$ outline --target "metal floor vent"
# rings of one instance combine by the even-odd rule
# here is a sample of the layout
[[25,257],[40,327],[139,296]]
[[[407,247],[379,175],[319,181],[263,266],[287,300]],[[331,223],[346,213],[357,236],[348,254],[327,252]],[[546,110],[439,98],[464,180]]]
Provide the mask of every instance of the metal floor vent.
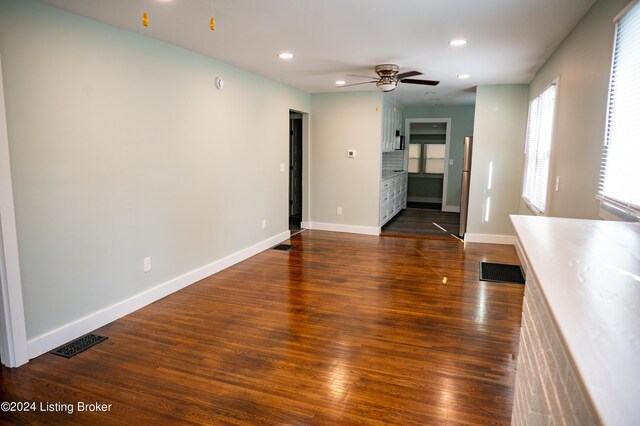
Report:
[[94,334],[87,334],[68,343],[57,348],[50,352],[52,354],[70,358],[75,355],[86,350],[91,347],[107,339],[107,337]]
[[480,280],[484,281],[505,282],[525,284],[525,279],[519,265],[501,264],[484,262],[480,262]]
[[291,249],[295,247],[295,246],[287,244],[280,244],[275,246],[271,249],[277,250],[284,251],[292,250]]

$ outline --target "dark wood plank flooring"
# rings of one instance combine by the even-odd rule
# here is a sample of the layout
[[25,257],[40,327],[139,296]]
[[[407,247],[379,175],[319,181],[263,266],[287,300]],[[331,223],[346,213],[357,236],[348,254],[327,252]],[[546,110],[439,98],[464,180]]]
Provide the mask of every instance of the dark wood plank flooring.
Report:
[[[316,425],[395,425],[508,424],[510,420],[523,292],[523,285],[479,282],[478,261],[517,263],[517,255],[511,246],[462,244],[454,240],[387,238],[306,230],[290,240],[296,247],[290,251],[268,250],[95,331],[110,338],[71,359],[46,354],[17,369],[2,368],[0,386],[1,400],[72,404],[74,412],[0,412],[1,424],[141,424]],[[109,412],[77,412],[77,402],[112,404]]]
[[[407,208],[400,212],[383,227],[382,232],[382,236],[401,236],[405,235],[418,236],[423,236],[454,239],[458,235],[459,225],[459,213],[447,212],[417,208]],[[444,229],[444,230],[433,224],[434,222]]]

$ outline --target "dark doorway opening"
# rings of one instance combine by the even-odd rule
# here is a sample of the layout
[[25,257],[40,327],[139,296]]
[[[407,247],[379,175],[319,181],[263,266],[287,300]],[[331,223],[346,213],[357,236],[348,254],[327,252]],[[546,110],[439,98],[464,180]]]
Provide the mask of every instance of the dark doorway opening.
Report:
[[302,149],[303,143],[303,123],[302,114],[296,112],[290,111],[290,117],[289,162],[290,166],[289,177],[289,228],[292,234],[301,230],[302,214],[302,179],[303,157]]

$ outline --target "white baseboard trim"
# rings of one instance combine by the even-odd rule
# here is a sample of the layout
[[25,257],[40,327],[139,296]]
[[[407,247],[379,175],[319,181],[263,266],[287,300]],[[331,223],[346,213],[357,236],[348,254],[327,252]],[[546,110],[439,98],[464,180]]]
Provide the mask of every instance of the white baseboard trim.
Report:
[[465,233],[464,240],[467,243],[483,243],[496,244],[515,245],[516,240],[516,236],[503,235],[481,234]]
[[72,340],[114,321],[207,277],[249,258],[286,240],[291,236],[288,230],[263,241],[173,279],[119,302],[32,339],[28,340],[27,344],[29,359],[34,358]]
[[525,281],[529,270],[529,262],[527,257],[521,245],[520,240],[516,238],[514,246],[517,254],[520,261],[521,265],[524,275]]
[[408,196],[406,201],[413,202],[432,203],[436,203],[440,204],[442,203],[442,199],[441,198],[431,197],[418,197],[414,196],[410,197]]
[[360,226],[337,224],[328,223],[312,222],[303,222],[301,226],[308,229],[328,231],[339,232],[352,233],[370,235],[379,235],[381,231],[381,227],[374,227]]

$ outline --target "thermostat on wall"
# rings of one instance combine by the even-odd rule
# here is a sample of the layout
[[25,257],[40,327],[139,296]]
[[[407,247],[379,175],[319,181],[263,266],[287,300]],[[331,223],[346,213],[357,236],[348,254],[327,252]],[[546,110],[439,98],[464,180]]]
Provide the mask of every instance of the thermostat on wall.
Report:
[[216,87],[219,89],[223,89],[224,85],[224,80],[222,78],[218,77],[217,77],[215,81]]
[[356,156],[356,151],[354,150],[348,150],[347,153],[348,158],[355,158]]

